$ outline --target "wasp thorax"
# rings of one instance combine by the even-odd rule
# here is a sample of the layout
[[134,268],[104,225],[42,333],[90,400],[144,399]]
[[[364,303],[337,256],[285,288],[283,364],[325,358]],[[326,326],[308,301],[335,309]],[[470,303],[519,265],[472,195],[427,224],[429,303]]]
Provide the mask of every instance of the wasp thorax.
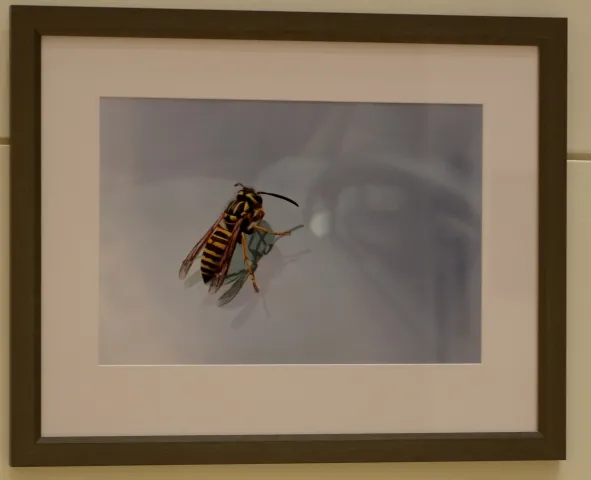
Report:
[[247,203],[252,207],[255,208],[259,207],[262,203],[262,197],[258,194],[254,192],[248,192],[242,191],[238,193],[237,198],[238,201],[243,201]]

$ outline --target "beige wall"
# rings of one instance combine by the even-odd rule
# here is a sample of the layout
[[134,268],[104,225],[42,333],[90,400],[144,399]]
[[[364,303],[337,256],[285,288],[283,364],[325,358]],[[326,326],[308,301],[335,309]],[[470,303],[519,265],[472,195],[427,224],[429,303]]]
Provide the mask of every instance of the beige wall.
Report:
[[[569,160],[569,258],[568,409],[568,460],[559,464],[538,462],[528,463],[350,465],[195,467],[90,468],[17,470],[7,467],[8,393],[8,285],[8,145],[0,146],[0,480],[35,479],[163,479],[170,480],[203,478],[208,480],[237,479],[276,479],[343,480],[354,479],[375,480],[387,478],[421,480],[586,480],[591,478],[591,377],[588,366],[591,362],[591,349],[586,348],[587,339],[591,339],[591,222],[591,162]],[[568,16],[570,24],[569,137],[568,143],[572,158],[583,156],[591,159],[591,62],[588,50],[591,45],[591,2],[587,0],[365,0],[208,0],[48,1],[13,2],[0,0],[0,144],[8,144],[8,4],[13,3],[31,3],[85,5],[165,6],[187,8],[227,8],[364,11],[411,13],[438,13],[545,16],[550,15]]]

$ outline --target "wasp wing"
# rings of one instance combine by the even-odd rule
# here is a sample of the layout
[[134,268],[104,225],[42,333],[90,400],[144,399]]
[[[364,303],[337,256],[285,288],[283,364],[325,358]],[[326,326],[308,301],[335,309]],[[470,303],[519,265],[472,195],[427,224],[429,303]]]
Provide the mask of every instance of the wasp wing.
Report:
[[210,283],[209,292],[212,293],[216,293],[222,286],[226,277],[235,251],[239,236],[241,235],[241,225],[245,218],[240,218],[235,224],[226,248],[220,261],[219,268]]
[[179,270],[179,277],[181,280],[185,278],[189,271],[195,259],[204,246],[207,241],[211,236],[215,229],[221,222],[224,216],[223,211],[222,213],[213,225],[209,229],[205,234],[196,244],[183,261]]
[[219,297],[218,302],[218,306],[221,307],[227,304],[233,300],[238,294],[242,288],[249,277],[248,269],[245,269],[235,278],[231,284],[230,288]]

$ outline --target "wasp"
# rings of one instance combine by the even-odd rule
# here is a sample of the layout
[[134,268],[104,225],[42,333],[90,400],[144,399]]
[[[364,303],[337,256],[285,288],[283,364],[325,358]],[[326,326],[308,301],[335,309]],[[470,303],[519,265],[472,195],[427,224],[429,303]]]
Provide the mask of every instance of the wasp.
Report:
[[206,285],[210,282],[209,293],[215,293],[220,289],[226,278],[237,244],[241,244],[243,249],[244,263],[252,282],[254,290],[257,294],[260,290],[255,278],[253,266],[248,254],[246,235],[250,235],[256,231],[281,237],[290,235],[291,231],[274,232],[259,225],[265,214],[262,195],[272,196],[286,201],[298,207],[298,203],[287,197],[276,193],[257,191],[253,188],[245,186],[241,183],[236,183],[233,187],[240,187],[239,191],[214,223],[188,254],[183,261],[179,270],[179,279],[185,279],[197,256],[203,250],[200,267],[202,279]]

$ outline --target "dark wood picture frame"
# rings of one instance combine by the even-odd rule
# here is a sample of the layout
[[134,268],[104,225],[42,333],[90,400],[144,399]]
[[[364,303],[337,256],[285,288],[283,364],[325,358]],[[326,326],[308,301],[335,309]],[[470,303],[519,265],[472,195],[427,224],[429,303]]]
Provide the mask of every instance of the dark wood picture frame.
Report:
[[[183,10],[29,6],[11,6],[10,25],[11,224],[10,464],[19,466],[297,463],[302,462],[387,462],[557,460],[566,458],[566,196],[567,20],[562,18],[529,18],[243,11]],[[166,38],[199,38],[358,42],[378,42],[536,46],[539,51],[539,247],[538,432],[437,434],[259,436],[231,437],[166,437],[42,438],[41,433],[41,198],[41,40],[43,35]]]

